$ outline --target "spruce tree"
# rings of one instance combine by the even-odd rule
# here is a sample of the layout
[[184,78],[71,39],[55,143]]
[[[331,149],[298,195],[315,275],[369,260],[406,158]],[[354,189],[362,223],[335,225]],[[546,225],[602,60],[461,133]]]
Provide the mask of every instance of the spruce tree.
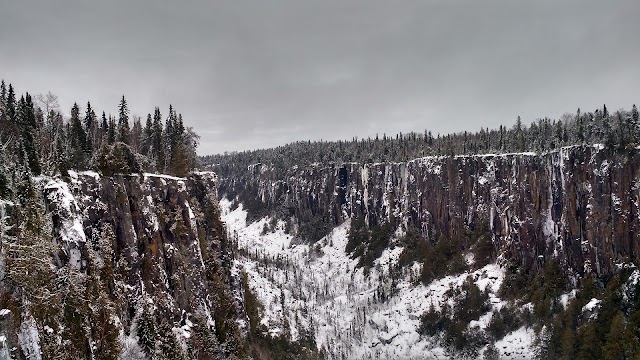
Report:
[[87,136],[80,120],[80,110],[78,104],[75,102],[71,110],[70,126],[71,126],[69,135],[70,141],[70,160],[72,164],[81,170],[86,168],[87,162],[87,155],[86,151],[87,147]]
[[38,129],[31,97],[27,92],[26,97],[21,97],[19,104],[18,124],[21,135],[21,140],[26,156],[29,169],[35,175],[40,175],[41,171],[40,159],[37,142],[38,134]]
[[16,99],[14,90],[12,84],[9,85],[6,97],[5,112],[5,117],[4,122],[0,128],[5,134],[5,136],[11,135],[16,136],[17,134],[17,122]]
[[141,150],[140,150],[143,137],[143,129],[141,123],[140,118],[136,116],[135,118],[133,127],[131,131],[130,140],[130,144],[133,151],[137,153],[141,153]]
[[156,347],[156,343],[158,339],[158,331],[154,315],[148,307],[147,305],[143,305],[142,312],[139,317],[137,325],[137,329],[138,343],[146,355],[150,358],[155,358]]
[[605,146],[609,148],[613,148],[615,144],[616,138],[615,140],[615,135],[609,114],[606,105],[604,105],[602,115],[602,135],[604,139]]
[[607,335],[605,344],[602,350],[602,353],[604,360],[621,360],[625,359],[625,353],[624,349],[625,347],[624,336],[625,324],[623,314],[618,311],[611,321],[611,325]]
[[159,360],[177,360],[184,359],[184,357],[175,335],[169,322],[163,319],[158,327],[158,347],[157,351]]
[[7,91],[6,86],[4,80],[2,80],[0,84],[0,140],[2,140],[2,135],[3,131],[2,130],[6,128],[6,117],[7,95]]
[[140,153],[146,156],[150,155],[152,145],[153,137],[153,125],[152,118],[151,114],[148,114],[143,132],[141,144],[140,149]]
[[109,118],[107,136],[107,144],[111,144],[115,143],[116,139],[116,132],[117,132],[115,120],[110,114]]
[[117,141],[123,142],[128,145],[131,145],[130,140],[131,132],[129,122],[129,111],[125,97],[124,98],[124,94],[119,105],[118,131]]
[[90,102],[87,102],[87,108],[85,113],[84,124],[84,130],[87,134],[86,139],[84,151],[88,154],[89,158],[95,146],[97,132],[97,120],[95,112],[92,108]]
[[[101,121],[100,134],[99,138],[101,142],[107,141],[108,142],[107,138],[109,129],[109,125],[106,116],[105,112],[104,111],[102,112]],[[101,144],[97,144],[95,145],[99,145]],[[96,148],[99,146],[95,146]]]
[[4,80],[1,80],[0,85],[0,109],[4,109],[5,105],[6,107],[7,94],[7,90],[6,85]]
[[151,147],[151,151],[156,164],[157,171],[163,172],[165,168],[165,154],[163,146],[163,133],[162,116],[158,107],[156,107],[154,111],[153,122],[153,137]]

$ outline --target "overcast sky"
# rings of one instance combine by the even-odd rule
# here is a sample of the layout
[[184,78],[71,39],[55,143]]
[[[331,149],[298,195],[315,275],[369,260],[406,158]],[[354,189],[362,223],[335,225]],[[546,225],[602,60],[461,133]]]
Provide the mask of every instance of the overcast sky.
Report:
[[640,0],[563,0],[543,1],[506,0],[362,1],[334,0],[177,1],[161,0],[73,1],[63,0],[3,1],[0,5],[0,77],[14,84],[18,92],[43,93],[56,93],[66,114],[75,100],[83,106],[89,99],[96,109],[115,114],[119,98],[125,94],[133,114],[144,116],[158,105],[166,116],[170,102],[202,137],[199,153],[204,154],[277,146],[294,140],[347,139],[428,129],[442,133],[511,124],[519,114],[526,123],[545,116],[557,118],[564,112],[573,112],[579,107],[589,111],[605,103],[611,111],[640,101]]

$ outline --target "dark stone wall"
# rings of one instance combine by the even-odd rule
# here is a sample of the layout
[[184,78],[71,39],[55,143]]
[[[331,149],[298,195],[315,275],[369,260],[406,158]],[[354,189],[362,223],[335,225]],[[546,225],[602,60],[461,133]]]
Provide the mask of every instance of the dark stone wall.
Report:
[[[80,252],[82,261],[78,265],[80,273],[89,272],[88,262],[104,241],[110,248],[110,257],[102,260],[113,265],[115,273],[109,291],[117,300],[118,316],[125,325],[130,325],[132,318],[142,301],[153,301],[157,314],[175,323],[181,323],[189,313],[203,312],[215,317],[218,305],[215,301],[223,290],[229,298],[235,299],[235,308],[239,318],[245,318],[240,279],[232,276],[232,251],[224,224],[220,221],[216,187],[216,176],[212,173],[201,173],[185,179],[157,176],[123,176],[103,177],[88,175],[72,175],[68,187],[76,203],[69,209],[47,194],[51,189],[44,188],[47,210],[53,221],[54,240],[61,244],[62,250],[58,257],[58,267],[67,266],[74,248]],[[73,217],[81,217],[86,242],[65,242],[60,235]]]
[[220,179],[219,194],[258,199],[268,209],[286,208],[302,222],[311,215],[321,215],[333,224],[339,224],[354,215],[365,216],[370,226],[393,220],[405,226],[414,226],[434,241],[440,233],[453,238],[484,224],[488,225],[494,241],[504,258],[514,260],[527,267],[533,267],[555,256],[566,269],[577,274],[592,272],[604,276],[615,273],[617,264],[638,261],[638,241],[640,181],[638,170],[640,163],[640,152],[575,146],[544,154],[517,154],[420,158],[406,163],[319,165],[292,168],[285,174],[278,174],[266,164],[250,166],[246,173],[232,175]]

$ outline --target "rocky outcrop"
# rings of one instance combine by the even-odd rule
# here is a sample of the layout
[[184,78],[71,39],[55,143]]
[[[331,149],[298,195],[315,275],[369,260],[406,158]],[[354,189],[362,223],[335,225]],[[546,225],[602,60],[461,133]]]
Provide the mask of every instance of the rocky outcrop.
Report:
[[[79,353],[89,354],[99,350],[100,340],[95,332],[105,330],[96,324],[101,307],[110,308],[104,322],[112,325],[110,332],[117,338],[120,332],[120,348],[136,338],[143,316],[149,316],[156,325],[149,331],[158,331],[157,336],[165,336],[157,326],[165,322],[183,345],[183,354],[187,353],[186,344],[213,359],[211,343],[205,348],[203,338],[209,334],[219,341],[217,356],[223,357],[235,351],[246,320],[239,270],[234,268],[232,247],[228,240],[226,228],[221,221],[216,194],[216,176],[212,173],[198,173],[186,178],[150,174],[104,177],[92,172],[71,173],[67,180],[43,177],[35,179],[36,203],[43,204],[43,226],[35,243],[47,242],[50,261],[46,257],[32,260],[51,263],[53,269],[51,286],[51,295],[60,309],[48,309],[42,317],[30,303],[30,296],[22,290],[28,286],[3,277],[0,322],[1,348],[10,349],[20,343],[23,357],[27,348],[34,353],[46,353],[47,338],[53,339],[50,343],[70,347],[65,341],[74,327],[68,321],[77,321],[83,337],[89,338],[93,345],[75,345]],[[21,230],[16,231],[16,217],[27,212],[14,203],[4,202],[1,208],[3,258],[11,256],[11,246],[22,246]],[[13,259],[14,263],[28,264],[29,259]],[[19,337],[22,333],[36,334],[29,339]],[[75,303],[72,295],[84,298],[80,304]],[[200,344],[190,342],[194,336]],[[117,348],[112,341],[110,351]],[[6,271],[3,260],[2,273]],[[198,330],[197,325],[207,328]]]
[[[70,261],[82,272],[86,271],[87,261],[91,256],[91,248],[98,246],[105,233],[113,232],[113,242],[109,243],[116,268],[121,268],[122,283],[114,284],[128,300],[121,310],[125,321],[132,320],[126,313],[132,313],[135,302],[142,296],[153,298],[162,314],[178,322],[183,313],[191,313],[200,308],[211,314],[212,304],[205,299],[212,299],[211,290],[206,281],[206,263],[208,255],[228,270],[231,266],[223,266],[222,262],[231,255],[222,252],[226,236],[224,228],[206,222],[217,217],[215,203],[215,176],[211,174],[196,175],[185,179],[158,175],[100,177],[90,174],[73,175],[68,188],[73,198],[66,201],[63,190],[52,184],[45,186],[45,196],[57,236],[64,244],[59,267]],[[69,234],[74,228],[79,229],[76,221],[81,221],[81,232]],[[74,258],[74,251],[80,254]],[[230,281],[228,272],[226,282]]]
[[[486,225],[503,256],[530,268],[535,267],[554,256],[570,272],[578,274],[592,272],[600,276],[609,276],[623,263],[638,261],[640,176],[640,152],[606,149],[599,146],[576,146],[541,154],[534,153],[422,158],[403,163],[320,165],[292,168],[285,174],[279,174],[266,164],[255,164],[241,174],[226,174],[220,179],[219,194],[237,198],[244,202],[256,199],[268,210],[282,210],[303,220],[318,217],[331,224],[338,224],[355,215],[363,215],[371,226],[393,220],[406,226],[415,226],[434,242],[440,234],[450,237],[460,236],[467,231]],[[254,205],[248,209],[261,209]]]

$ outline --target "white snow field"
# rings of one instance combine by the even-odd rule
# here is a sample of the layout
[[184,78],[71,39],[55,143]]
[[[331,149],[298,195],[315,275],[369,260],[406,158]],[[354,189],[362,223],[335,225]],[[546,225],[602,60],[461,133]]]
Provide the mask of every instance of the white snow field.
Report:
[[[313,333],[319,349],[324,349],[330,359],[456,359],[429,337],[421,337],[417,332],[420,316],[432,303],[437,310],[447,299],[444,293],[451,288],[461,286],[469,274],[481,290],[488,289],[493,311],[501,308],[506,303],[496,296],[504,275],[503,268],[493,263],[476,271],[439,279],[426,286],[413,280],[419,278],[420,265],[415,263],[411,269],[406,269],[400,281],[394,283],[388,273],[403,250],[399,246],[385,250],[367,276],[345,252],[349,222],[345,222],[332,230],[330,234],[312,246],[292,243],[293,237],[284,233],[284,221],[277,224],[275,231],[263,234],[263,228],[272,219],[264,218],[250,224],[246,223],[247,212],[240,206],[231,211],[231,201],[221,199],[222,220],[227,223],[229,234],[237,240],[239,248],[247,253],[236,258],[236,265],[247,273],[250,287],[264,306],[262,322],[273,336],[283,332],[283,315],[288,319],[289,332],[295,341],[304,331]],[[509,334],[495,344],[503,359],[533,359],[533,330],[523,328]],[[484,328],[491,318],[491,312],[469,325]],[[387,296],[387,301],[376,300],[382,291]]]

